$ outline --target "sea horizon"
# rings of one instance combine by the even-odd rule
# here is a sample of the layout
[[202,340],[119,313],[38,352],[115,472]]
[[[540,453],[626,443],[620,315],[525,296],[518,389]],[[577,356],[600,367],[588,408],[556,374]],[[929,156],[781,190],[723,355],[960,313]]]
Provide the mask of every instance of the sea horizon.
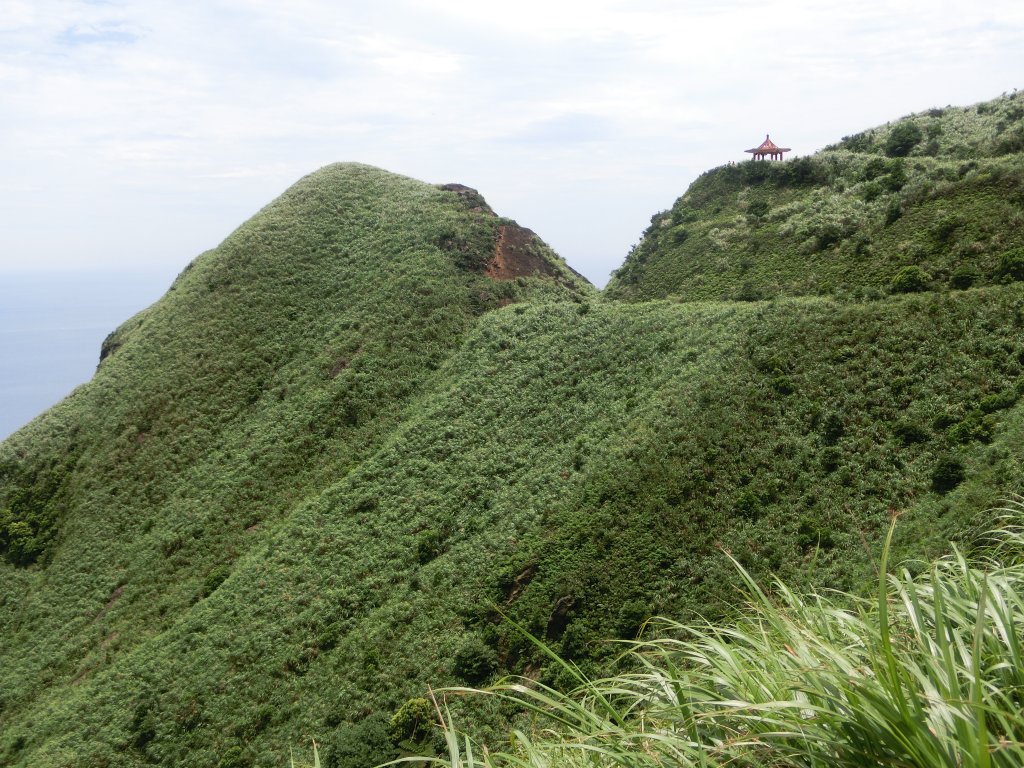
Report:
[[69,272],[0,272],[0,441],[5,439],[71,393],[74,389],[90,380],[98,364],[101,344],[108,334],[136,313],[150,305],[166,292],[174,276],[168,269],[128,271],[112,268]]

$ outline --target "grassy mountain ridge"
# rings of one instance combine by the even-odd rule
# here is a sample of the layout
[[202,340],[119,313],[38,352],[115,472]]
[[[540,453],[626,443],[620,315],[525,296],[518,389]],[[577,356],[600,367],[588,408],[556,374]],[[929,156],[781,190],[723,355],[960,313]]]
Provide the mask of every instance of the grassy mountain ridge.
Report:
[[[479,682],[511,670],[561,686],[567,681],[501,617],[511,617],[586,669],[597,669],[618,651],[603,640],[630,637],[652,613],[715,619],[732,614],[736,574],[723,549],[757,575],[776,573],[796,584],[860,589],[866,582],[892,513],[904,513],[897,549],[902,556],[929,557],[991,522],[982,511],[1008,489],[1022,487],[1024,282],[857,300],[850,294],[759,302],[613,301],[596,294],[526,229],[494,215],[477,193],[455,184],[442,188],[348,163],[309,175],[182,273],[166,297],[110,335],[94,380],[0,445],[0,638],[0,762],[13,765],[284,765],[289,748],[314,735],[329,766],[368,766],[413,746],[390,720],[428,686]],[[810,186],[799,162],[749,172],[794,175],[778,188],[796,196]],[[479,724],[500,726],[510,714],[495,703],[472,702],[465,713]],[[654,257],[626,263],[648,287],[661,275]],[[712,175],[692,188],[713,201],[732,180]]]
[[[764,162],[731,164],[705,172],[669,210],[655,215],[644,236],[609,282],[605,294],[616,299],[637,301],[677,296],[685,300],[752,300],[784,295],[831,295],[871,300],[894,290],[945,290],[1024,279],[1024,92],[969,107],[934,109],[850,137],[813,155],[779,163]],[[909,267],[918,281],[893,285],[898,275]]]
[[[1022,481],[1016,452],[1024,427],[1019,408],[994,410],[981,440],[963,434],[979,401],[1013,388],[1020,367],[1019,325],[1024,299],[1017,285],[843,308],[819,299],[766,305],[572,304],[509,307],[486,316],[440,371],[436,386],[377,451],[254,543],[215,591],[176,616],[172,625],[67,688],[58,685],[19,718],[35,723],[25,749],[35,764],[131,764],[131,760],[217,765],[218,755],[240,743],[271,765],[304,733],[317,734],[335,757],[354,741],[373,742],[386,757],[387,742],[374,727],[427,685],[459,680],[453,661],[478,639],[502,668],[529,669],[539,662],[517,634],[492,620],[494,603],[580,662],[615,651],[598,639],[628,634],[651,611],[724,616],[731,593],[730,566],[718,549],[725,546],[756,572],[772,570],[819,584],[846,586],[862,582],[893,503],[907,510],[904,553],[924,554],[983,523],[951,514],[965,494],[980,510],[996,489]],[[932,489],[934,470],[947,454],[962,461],[966,481],[950,496]],[[843,363],[831,373],[816,363],[827,346]],[[908,360],[891,383],[878,380],[896,357]],[[101,615],[95,639],[101,645],[116,617]],[[902,427],[894,412],[910,412],[923,435]],[[564,627],[551,627],[559,604],[566,606]],[[856,352],[856,342],[872,336],[876,347]],[[960,418],[936,427],[933,413]]]
[[104,359],[94,379],[55,409],[4,442],[1,455],[3,552],[18,567],[37,562],[32,571],[4,580],[4,635],[5,711],[53,681],[82,680],[114,658],[163,631],[228,573],[265,525],[272,525],[297,503],[345,474],[400,422],[403,404],[422,389],[458,339],[488,307],[540,294],[574,298],[591,290],[550,256],[557,279],[493,280],[481,274],[501,228],[513,223],[471,210],[460,195],[363,166],[331,166],[306,178],[186,270],[163,300],[126,323],[104,344]]

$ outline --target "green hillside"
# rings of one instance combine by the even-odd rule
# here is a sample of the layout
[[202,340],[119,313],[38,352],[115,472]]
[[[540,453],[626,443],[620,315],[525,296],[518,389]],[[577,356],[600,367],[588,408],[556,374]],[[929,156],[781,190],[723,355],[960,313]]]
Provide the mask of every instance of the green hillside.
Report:
[[[306,177],[184,272],[163,299],[110,335],[94,380],[0,445],[0,764],[18,766],[281,766],[313,736],[327,766],[359,768],[433,745],[400,713],[431,687],[481,683],[510,671],[560,687],[570,682],[505,619],[511,618],[587,670],[599,669],[619,651],[604,640],[631,637],[651,614],[718,620],[733,615],[738,576],[726,552],[759,577],[775,573],[794,585],[865,589],[893,513],[902,513],[895,556],[925,558],[945,552],[951,538],[971,547],[998,497],[1023,486],[1024,282],[982,276],[963,290],[781,298],[773,302],[623,301],[625,271],[637,274],[630,290],[660,283],[668,257],[631,258],[602,297],[528,231],[495,215],[477,193],[459,185],[436,187],[359,165],[337,165]],[[504,727],[512,712],[495,701],[453,702],[459,717],[483,729]],[[977,161],[1011,169],[1021,156],[1010,154]]]
[[816,154],[782,162],[741,162],[706,171],[669,210],[659,213],[605,290],[608,296],[633,302],[675,296],[685,300],[752,300],[795,295],[825,295],[862,300],[908,290],[952,290],[1024,279],[1024,92],[972,106],[934,109],[846,138]]

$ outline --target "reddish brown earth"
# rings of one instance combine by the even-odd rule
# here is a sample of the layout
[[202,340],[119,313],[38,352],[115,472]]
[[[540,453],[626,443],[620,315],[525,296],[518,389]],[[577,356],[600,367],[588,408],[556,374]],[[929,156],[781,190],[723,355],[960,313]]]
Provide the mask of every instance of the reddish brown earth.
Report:
[[536,251],[537,237],[531,230],[513,224],[499,226],[494,255],[485,270],[485,274],[492,279],[506,280],[538,274],[557,277],[558,274],[552,264]]

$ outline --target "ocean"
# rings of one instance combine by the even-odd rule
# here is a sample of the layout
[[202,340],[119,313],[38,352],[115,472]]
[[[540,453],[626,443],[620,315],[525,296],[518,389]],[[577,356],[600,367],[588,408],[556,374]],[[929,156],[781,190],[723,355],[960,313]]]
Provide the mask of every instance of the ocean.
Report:
[[128,273],[121,271],[100,271],[84,273],[40,273],[22,274],[0,273],[0,441],[90,379],[97,367],[101,343],[107,335],[124,321],[159,298],[173,281],[174,273],[164,272]]

